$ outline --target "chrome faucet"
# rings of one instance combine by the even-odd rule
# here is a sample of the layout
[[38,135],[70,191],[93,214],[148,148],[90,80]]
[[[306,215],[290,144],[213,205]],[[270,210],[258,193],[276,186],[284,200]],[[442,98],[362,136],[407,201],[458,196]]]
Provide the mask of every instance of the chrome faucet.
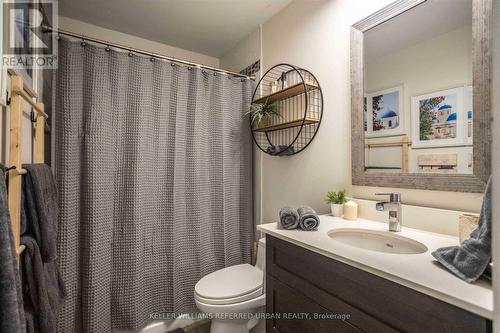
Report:
[[389,195],[389,202],[380,202],[376,203],[376,211],[389,211],[389,231],[394,232],[400,232],[401,230],[402,207],[401,206],[401,193],[376,193],[376,195]]

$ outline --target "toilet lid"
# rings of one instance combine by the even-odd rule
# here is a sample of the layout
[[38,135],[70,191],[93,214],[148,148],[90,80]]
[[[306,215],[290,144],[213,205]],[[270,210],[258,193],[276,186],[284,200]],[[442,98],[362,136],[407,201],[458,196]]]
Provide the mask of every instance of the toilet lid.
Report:
[[195,293],[203,298],[210,299],[225,299],[236,298],[251,293],[253,294],[260,289],[260,294],[262,294],[263,280],[263,272],[259,269],[248,264],[242,264],[225,268],[214,272],[203,277],[195,286]]

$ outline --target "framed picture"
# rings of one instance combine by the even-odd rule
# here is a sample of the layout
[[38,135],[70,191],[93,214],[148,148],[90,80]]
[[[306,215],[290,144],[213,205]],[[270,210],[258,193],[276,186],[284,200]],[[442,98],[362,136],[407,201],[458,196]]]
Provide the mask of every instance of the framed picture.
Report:
[[425,95],[412,97],[412,124],[413,148],[441,147],[446,146],[455,146],[464,144],[464,122],[466,117],[464,109],[464,87],[439,91]]
[[381,137],[403,135],[405,131],[404,130],[403,90],[403,86],[398,86],[396,87],[372,93],[365,96],[367,100],[366,104],[367,110],[367,125],[366,136],[371,138],[376,137]]
[[366,95],[363,100],[363,123],[365,135],[368,129],[367,116],[367,101],[368,97]]
[[465,115],[466,119],[465,124],[465,130],[466,136],[465,134],[466,139],[465,140],[467,144],[473,144],[473,87],[468,85],[465,89]]

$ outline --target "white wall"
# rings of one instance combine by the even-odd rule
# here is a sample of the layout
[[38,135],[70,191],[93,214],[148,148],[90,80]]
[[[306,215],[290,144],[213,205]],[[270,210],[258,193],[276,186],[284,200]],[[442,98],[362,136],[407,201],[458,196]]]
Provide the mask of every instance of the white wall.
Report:
[[184,60],[202,64],[214,67],[219,67],[219,59],[217,58],[190,51],[160,43],[138,37],[112,30],[107,29],[63,16],[59,16],[59,28],[84,35],[136,48],[141,49],[168,56]]
[[[407,136],[412,138],[411,127],[412,109],[411,100],[412,96],[416,96],[456,87],[472,85],[472,27],[468,25],[435,37],[377,59],[366,64],[365,71],[365,87],[367,92],[371,93],[398,86],[403,84],[403,111],[405,115],[403,127]],[[410,172],[418,172],[418,155],[425,154],[458,154],[458,173],[471,173],[468,168],[469,156],[472,152],[472,146],[466,147],[441,148],[437,149],[410,149],[409,160]],[[386,166],[394,165],[393,157],[395,148],[380,148],[371,154],[371,165]],[[402,152],[400,147],[396,153],[398,160],[402,161]]]
[[328,207],[323,201],[326,191],[346,187],[350,193],[359,198],[375,199],[374,192],[395,190],[402,193],[404,202],[409,204],[469,211],[479,211],[482,196],[478,194],[351,186],[350,121],[350,74],[349,60],[350,26],[357,21],[392,2],[392,0],[296,0],[263,25],[262,36],[263,71],[278,63],[287,62],[308,69],[316,75],[322,87],[324,98],[324,117],[318,133],[313,143],[301,153],[290,157],[271,157],[266,155],[262,157],[262,223],[277,221],[278,209],[284,205],[295,205],[308,204],[321,213],[328,213]]
[[260,59],[261,55],[261,29],[260,27],[255,30],[249,35],[243,39],[234,47],[228,52],[220,58],[220,67],[223,69],[235,72],[239,72],[255,62]]

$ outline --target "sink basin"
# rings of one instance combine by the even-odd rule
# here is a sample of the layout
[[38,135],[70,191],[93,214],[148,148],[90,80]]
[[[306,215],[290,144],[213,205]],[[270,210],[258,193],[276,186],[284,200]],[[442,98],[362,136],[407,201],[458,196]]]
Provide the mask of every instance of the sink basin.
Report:
[[423,244],[414,240],[391,232],[377,231],[366,229],[350,228],[332,229],[328,234],[333,240],[338,242],[362,249],[380,252],[396,254],[419,254],[427,252],[428,248]]

